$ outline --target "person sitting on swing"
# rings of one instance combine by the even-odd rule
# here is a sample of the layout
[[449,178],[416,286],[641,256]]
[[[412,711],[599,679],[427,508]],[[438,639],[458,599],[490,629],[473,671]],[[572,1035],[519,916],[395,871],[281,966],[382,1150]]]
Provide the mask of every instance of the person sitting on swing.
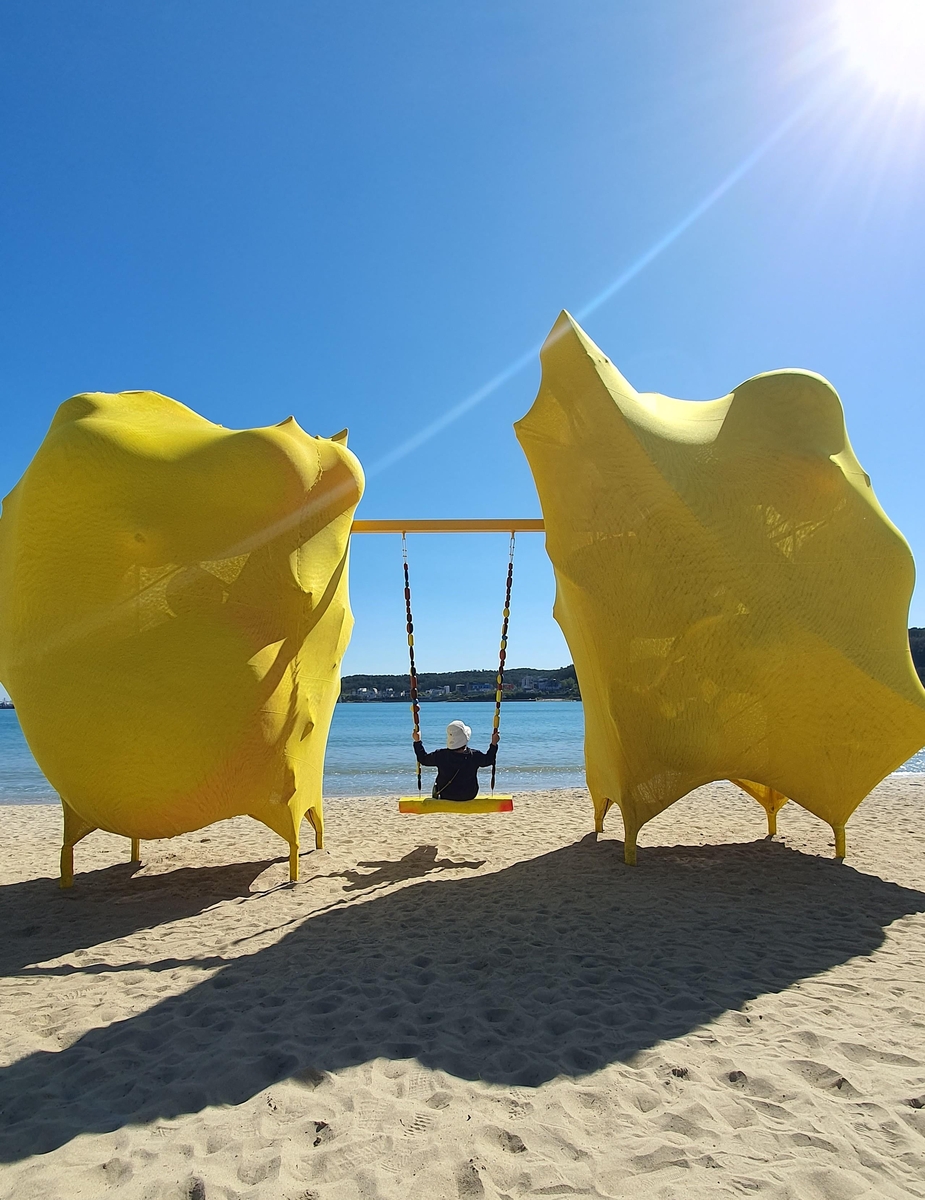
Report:
[[419,731],[413,733],[414,749],[417,760],[423,765],[438,767],[432,793],[434,799],[463,802],[474,799],[478,794],[478,770],[495,762],[500,735],[497,729],[493,731],[488,751],[484,753],[470,748],[468,744],[472,729],[459,720],[453,720],[447,727],[447,747],[428,754],[424,749]]

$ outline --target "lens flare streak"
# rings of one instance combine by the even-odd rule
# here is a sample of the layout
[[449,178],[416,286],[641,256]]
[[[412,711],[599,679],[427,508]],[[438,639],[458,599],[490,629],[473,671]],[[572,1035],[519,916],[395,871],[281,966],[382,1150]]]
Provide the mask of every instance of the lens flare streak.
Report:
[[[576,319],[584,320],[621,291],[659,257],[692,226],[711,209],[765,157],[770,150],[805,116],[817,99],[814,94],[797,107],[712,190],[683,217],[591,300],[575,310]],[[422,446],[500,389],[527,367],[536,362],[543,343],[538,342],[516,358],[500,372],[419,432],[391,450],[371,466],[366,473],[367,480],[380,474]]]

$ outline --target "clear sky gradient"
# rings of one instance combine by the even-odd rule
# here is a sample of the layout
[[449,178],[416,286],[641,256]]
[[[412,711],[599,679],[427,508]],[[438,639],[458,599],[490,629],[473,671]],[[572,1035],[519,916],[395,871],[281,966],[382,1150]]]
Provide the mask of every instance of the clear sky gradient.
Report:
[[[925,343],[925,102],[879,89],[841,53],[833,5],[816,0],[468,0],[336,0],[7,1],[0,9],[0,416],[0,491],[15,485],[62,399],[84,390],[158,389],[230,428],[275,423],[291,414],[312,434],[350,427],[350,444],[371,474],[360,516],[539,516],[535,487],[510,425],[530,407],[539,377],[536,349],[562,308],[569,308],[636,387],[690,399],[717,397],[757,372],[794,365],[823,373],[842,395],[853,445],[887,511],[921,558],[925,552],[921,438]],[[420,670],[492,666],[496,653],[507,545],[505,537],[417,537],[411,544]],[[402,671],[405,653],[398,539],[354,538],[350,584],[357,625],[344,671]],[[554,585],[540,536],[520,538],[509,662],[541,667],[565,664],[570,655],[551,616]],[[925,625],[925,592],[918,590],[911,623]]]

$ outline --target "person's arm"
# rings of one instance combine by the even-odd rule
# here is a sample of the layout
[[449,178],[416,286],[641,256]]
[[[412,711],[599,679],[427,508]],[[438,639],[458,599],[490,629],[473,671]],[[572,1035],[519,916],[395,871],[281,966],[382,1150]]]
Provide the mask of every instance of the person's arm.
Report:
[[422,765],[431,766],[437,766],[438,764],[433,754],[428,754],[425,750],[419,734],[414,736],[413,745],[415,755],[417,759]]
[[487,752],[473,751],[473,753],[476,757],[478,768],[492,765],[496,759],[499,735],[496,730],[492,736],[491,743]]

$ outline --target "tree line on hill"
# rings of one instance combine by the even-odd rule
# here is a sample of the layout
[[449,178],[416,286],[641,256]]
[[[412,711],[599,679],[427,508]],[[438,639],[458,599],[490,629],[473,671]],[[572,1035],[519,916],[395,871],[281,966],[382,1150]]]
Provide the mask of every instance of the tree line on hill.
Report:
[[[504,672],[504,699],[581,699],[574,667],[570,666],[546,670],[531,668],[509,668]],[[418,674],[418,695],[423,700],[494,700],[497,672],[485,669],[453,672],[423,672]],[[410,692],[408,674],[392,675],[357,674],[343,677],[341,685],[341,701],[355,702],[409,700]]]

